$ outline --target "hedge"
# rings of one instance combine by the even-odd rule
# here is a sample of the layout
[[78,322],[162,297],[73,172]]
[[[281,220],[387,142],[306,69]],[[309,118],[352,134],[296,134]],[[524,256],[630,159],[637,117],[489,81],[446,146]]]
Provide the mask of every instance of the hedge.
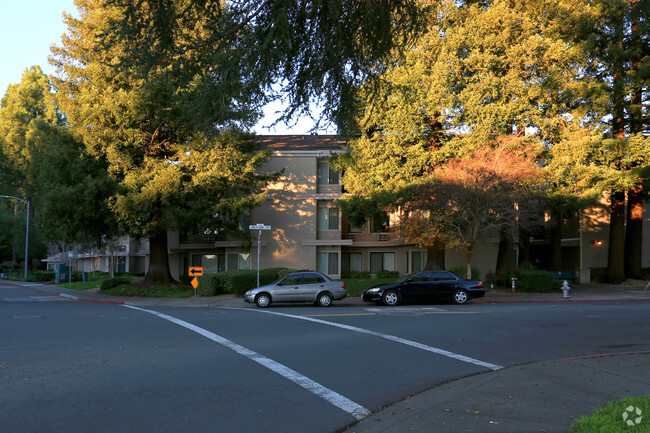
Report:
[[128,278],[121,277],[117,277],[115,278],[109,279],[102,281],[100,288],[100,290],[108,290],[121,285],[130,283],[130,279]]
[[[467,267],[465,266],[458,266],[460,267],[455,267],[449,270],[451,272],[464,278],[466,278],[467,272]],[[471,272],[471,279],[476,280],[480,279],[480,271],[478,268],[472,267]]]
[[[257,270],[233,270],[211,274],[207,274],[198,278],[197,296],[215,296],[223,294],[231,294],[242,295],[247,291],[253,288],[257,287]],[[272,283],[293,271],[286,268],[268,268],[260,271],[260,285],[264,285]]]
[[517,290],[524,292],[551,292],[560,290],[560,285],[556,279],[554,274],[550,272],[542,270],[522,270],[516,284]]

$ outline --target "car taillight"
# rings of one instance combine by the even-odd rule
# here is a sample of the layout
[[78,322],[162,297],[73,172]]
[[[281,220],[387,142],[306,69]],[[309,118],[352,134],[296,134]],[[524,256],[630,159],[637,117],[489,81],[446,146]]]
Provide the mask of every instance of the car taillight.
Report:
[[482,281],[479,281],[478,283],[478,287],[483,287],[483,285]]
[[342,289],[345,289],[346,288],[345,283],[342,283]]

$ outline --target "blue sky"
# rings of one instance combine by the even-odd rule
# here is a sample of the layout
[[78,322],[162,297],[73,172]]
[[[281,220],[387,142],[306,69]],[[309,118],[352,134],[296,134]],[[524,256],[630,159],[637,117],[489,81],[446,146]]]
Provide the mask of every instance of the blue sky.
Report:
[[[0,95],[4,95],[8,86],[20,82],[23,72],[31,66],[36,65],[40,66],[46,74],[52,74],[54,71],[47,61],[52,44],[60,45],[61,36],[66,30],[62,16],[64,11],[77,15],[73,0],[8,0],[3,2],[0,17],[0,39],[2,43],[2,59],[0,63]],[[299,119],[296,125],[290,127],[282,124],[270,130],[263,127],[272,124],[274,113],[282,106],[276,105],[265,109],[266,115],[254,129],[258,134],[305,134],[313,127],[313,123],[308,119]],[[318,131],[323,134],[327,131]]]

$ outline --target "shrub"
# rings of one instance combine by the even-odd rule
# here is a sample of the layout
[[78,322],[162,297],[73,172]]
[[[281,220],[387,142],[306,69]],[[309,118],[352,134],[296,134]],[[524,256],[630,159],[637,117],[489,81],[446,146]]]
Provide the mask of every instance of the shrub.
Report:
[[31,275],[31,281],[40,282],[49,282],[54,280],[55,278],[55,271],[33,271]]
[[553,274],[550,272],[542,270],[525,270],[521,272],[517,282],[517,286],[521,292],[548,292],[559,291],[560,285]]
[[287,275],[293,271],[287,268],[270,268],[266,269],[260,270],[260,285],[264,285],[272,283]]
[[100,290],[108,290],[121,285],[128,284],[130,283],[130,279],[122,277],[118,277],[114,278],[105,280],[101,283]]
[[[449,271],[465,278],[467,274],[467,267],[465,266],[458,266],[460,267],[455,267],[451,269]],[[480,270],[477,268],[472,267],[471,272],[471,279],[475,279],[476,280],[480,279]]]
[[[199,278],[199,285],[197,289],[197,295],[204,296],[214,296],[227,293],[243,295],[248,290],[256,287],[257,279],[257,270],[233,270],[205,275]],[[269,278],[274,277],[271,282],[277,280],[277,271],[275,272],[269,272],[265,277]],[[260,283],[262,280],[262,273],[260,273]]]
[[179,276],[179,280],[182,284],[187,285],[189,285],[193,279],[195,277],[192,277],[186,274],[184,274]]
[[371,275],[369,271],[350,271],[345,273],[341,276],[344,278],[355,279],[370,279]]
[[381,270],[376,273],[377,278],[385,279],[384,278],[388,279],[393,278],[398,278],[400,275],[398,271],[393,271]]

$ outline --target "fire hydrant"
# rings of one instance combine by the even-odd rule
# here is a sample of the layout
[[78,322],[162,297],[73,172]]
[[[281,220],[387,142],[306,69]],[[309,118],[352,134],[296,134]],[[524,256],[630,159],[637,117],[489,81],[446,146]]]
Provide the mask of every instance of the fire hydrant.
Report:
[[567,280],[564,280],[561,289],[563,293],[563,298],[570,298],[569,293],[569,292],[571,289]]

